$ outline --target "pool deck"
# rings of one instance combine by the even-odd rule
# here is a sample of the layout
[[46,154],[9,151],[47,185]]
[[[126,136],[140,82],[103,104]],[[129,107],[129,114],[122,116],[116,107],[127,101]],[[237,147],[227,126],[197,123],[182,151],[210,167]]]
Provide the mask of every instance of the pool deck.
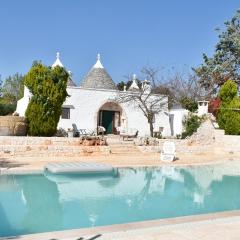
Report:
[[[229,240],[240,239],[240,211],[230,211],[228,212],[216,213],[176,218],[133,223],[90,228],[86,229],[80,229],[29,235],[12,237],[8,239],[34,240],[39,239],[43,240],[58,239],[72,240],[74,239],[91,240],[95,239],[104,240],[116,239],[123,240],[127,239],[136,240],[144,239],[153,240],[194,240],[198,239],[205,240]],[[163,166],[167,164],[160,161],[160,153],[144,153],[135,155],[120,154],[102,156],[66,157],[47,158],[35,157],[2,157],[0,160],[0,172],[1,174],[42,172],[44,166],[50,162],[59,162],[82,161],[107,163],[117,167]],[[199,154],[179,154],[177,160],[169,164],[175,166],[212,164],[228,162],[228,163],[236,160],[240,160],[240,153],[224,152],[220,154],[213,153]]]
[[222,152],[221,154],[211,153],[207,153],[195,154],[191,153],[185,154],[178,154],[176,161],[169,163],[165,163],[160,160],[160,153],[141,153],[133,155],[122,154],[116,154],[92,156],[66,157],[16,157],[12,156],[6,157],[4,156],[0,157],[0,172],[16,173],[20,173],[35,172],[42,171],[44,167],[47,163],[54,162],[67,162],[82,161],[93,162],[106,163],[116,167],[132,167],[155,166],[171,165],[175,166],[192,165],[213,164],[227,162],[235,160],[240,160],[240,153],[236,153]]

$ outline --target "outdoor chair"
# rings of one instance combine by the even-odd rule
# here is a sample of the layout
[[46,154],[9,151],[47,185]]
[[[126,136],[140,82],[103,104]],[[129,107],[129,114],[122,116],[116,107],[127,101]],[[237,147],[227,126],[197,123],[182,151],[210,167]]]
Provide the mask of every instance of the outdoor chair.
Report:
[[176,151],[175,144],[174,142],[173,142],[168,141],[164,142],[163,146],[163,150],[161,152],[161,161],[168,162],[172,162],[175,158]]
[[120,135],[119,133],[120,137],[122,137],[124,142],[125,139],[128,139],[126,140],[132,139],[136,137],[137,137],[138,133],[138,130],[134,128],[126,129],[124,129],[120,128],[119,131],[120,129]]
[[73,137],[79,137],[80,136],[80,132],[77,127],[75,123],[72,124],[73,130]]
[[102,126],[98,126],[97,129],[97,133],[102,135],[103,136],[106,131],[106,129]]
[[90,133],[85,130],[87,129],[78,129],[76,125],[77,124],[72,124],[73,130],[73,135],[74,137],[89,136],[94,134],[92,133]]
[[86,129],[79,129],[79,132],[80,136],[86,136],[91,134],[87,133]]

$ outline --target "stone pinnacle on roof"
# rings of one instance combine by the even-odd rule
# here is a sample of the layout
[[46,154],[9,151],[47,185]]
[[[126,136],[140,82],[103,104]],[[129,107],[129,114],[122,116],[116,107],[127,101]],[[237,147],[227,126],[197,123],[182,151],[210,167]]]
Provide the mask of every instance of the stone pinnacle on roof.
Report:
[[139,87],[136,80],[137,80],[136,75],[137,74],[133,74],[132,83],[129,88],[129,90],[139,90]]
[[52,64],[52,68],[56,67],[57,66],[64,67],[60,60],[60,54],[58,51],[56,54],[56,59],[54,63]]
[[112,79],[105,69],[104,68],[100,60],[100,54],[98,54],[97,57],[97,62],[93,66],[81,83],[80,86],[84,88],[103,89],[107,89],[116,90],[116,86]]
[[94,68],[104,68],[101,62],[100,55],[98,52],[97,57],[97,61],[93,67]]

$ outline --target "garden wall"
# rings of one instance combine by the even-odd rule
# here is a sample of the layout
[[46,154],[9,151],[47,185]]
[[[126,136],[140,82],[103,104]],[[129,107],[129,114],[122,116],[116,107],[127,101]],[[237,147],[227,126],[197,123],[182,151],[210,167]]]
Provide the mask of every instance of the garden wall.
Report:
[[110,148],[107,146],[83,146],[80,138],[75,138],[53,137],[31,137],[25,136],[27,137],[7,136],[0,136],[0,152],[3,154],[9,154],[15,156],[38,156],[36,157],[45,156],[73,156],[96,155],[105,155],[110,153]]

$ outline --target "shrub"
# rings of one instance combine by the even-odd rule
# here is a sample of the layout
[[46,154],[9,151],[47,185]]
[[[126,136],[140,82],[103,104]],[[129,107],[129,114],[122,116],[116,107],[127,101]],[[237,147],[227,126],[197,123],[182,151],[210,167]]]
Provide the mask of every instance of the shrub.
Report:
[[238,88],[236,83],[231,80],[229,80],[225,82],[220,89],[219,93],[218,95],[221,100],[223,104],[227,104],[231,102],[235,97],[237,97],[238,92]]
[[157,132],[153,134],[155,135],[153,137],[158,139],[162,139],[162,133],[161,132]]
[[217,117],[217,121],[220,128],[225,130],[226,135],[227,134],[234,135],[239,135],[240,133],[240,99],[237,95],[237,84],[230,80],[228,80],[221,88],[219,94],[220,99],[222,100],[221,105],[219,113]]
[[223,105],[225,106],[221,107],[217,120],[220,128],[225,130],[225,133],[231,135],[240,135],[240,99],[237,97],[236,97],[227,105]]
[[190,136],[195,132],[196,132],[199,127],[201,123],[201,118],[197,117],[199,116],[193,115],[191,116],[184,121],[184,124],[185,130],[182,134],[182,139],[187,138],[185,137]]
[[14,104],[4,104],[0,103],[0,116],[5,116],[11,114],[15,111],[16,107],[16,105]]
[[196,111],[198,108],[198,103],[194,100],[190,98],[186,97],[182,97],[184,98],[181,98],[180,102],[183,108],[184,108],[190,111],[191,112],[196,112]]
[[211,100],[210,99],[208,110],[209,113],[212,113],[216,118],[218,114],[220,109],[221,103],[221,101],[219,97],[216,98]]
[[57,125],[61,114],[61,108],[63,103],[68,95],[66,89],[69,75],[65,69],[61,67],[50,68],[40,63],[35,63],[27,74],[24,78],[24,82],[29,89],[33,96],[32,96],[30,101],[25,114],[29,123],[28,126],[28,134],[34,136],[52,136],[56,133],[57,129]]
[[67,131],[62,128],[58,128],[60,129],[57,129],[57,131],[55,135],[57,137],[68,137],[68,135]]

